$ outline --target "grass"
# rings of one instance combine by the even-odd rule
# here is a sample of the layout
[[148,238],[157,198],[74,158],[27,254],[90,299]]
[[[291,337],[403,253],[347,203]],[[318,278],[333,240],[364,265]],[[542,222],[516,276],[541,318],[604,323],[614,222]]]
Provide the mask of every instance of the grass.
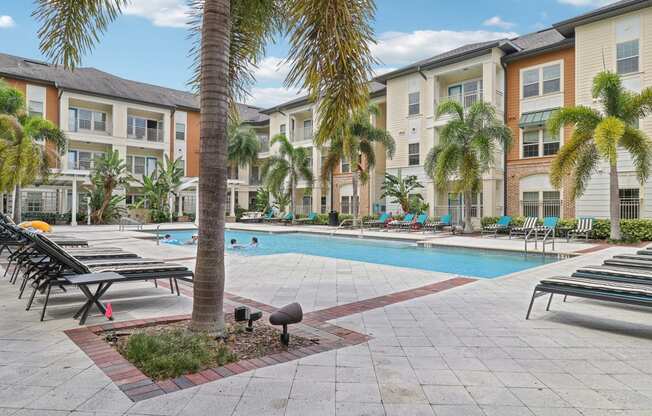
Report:
[[206,334],[195,334],[181,328],[177,328],[153,333],[142,331],[131,335],[123,347],[123,355],[149,376],[158,379],[174,378],[187,373],[194,373],[212,363],[223,365],[236,360],[235,355],[230,352],[227,346],[221,343],[215,349],[215,340]]

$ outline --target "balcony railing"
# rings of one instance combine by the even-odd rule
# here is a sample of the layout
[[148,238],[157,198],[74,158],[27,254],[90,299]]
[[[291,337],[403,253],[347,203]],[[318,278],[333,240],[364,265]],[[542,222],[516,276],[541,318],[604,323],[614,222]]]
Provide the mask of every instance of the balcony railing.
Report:
[[520,211],[524,217],[535,217],[539,218],[550,217],[561,217],[561,211],[562,201],[557,199],[555,200],[531,201],[520,201],[521,209]]
[[478,90],[476,91],[460,94],[451,95],[446,97],[440,97],[439,103],[447,101],[454,101],[460,103],[464,109],[468,109],[472,105],[477,102],[482,100],[483,96],[483,90]]
[[151,142],[164,142],[164,134],[162,128],[154,128],[134,127],[133,134],[128,134],[129,138],[134,138],[139,140],[144,139]]
[[259,136],[260,147],[259,152],[266,153],[264,152],[269,152],[270,148],[270,142],[269,137],[265,136]]
[[290,131],[290,141],[293,142],[311,140],[313,139],[313,129],[311,128],[295,128],[294,131]]
[[632,198],[620,198],[620,215],[621,219],[636,219],[640,218],[640,208],[642,205],[642,199]]

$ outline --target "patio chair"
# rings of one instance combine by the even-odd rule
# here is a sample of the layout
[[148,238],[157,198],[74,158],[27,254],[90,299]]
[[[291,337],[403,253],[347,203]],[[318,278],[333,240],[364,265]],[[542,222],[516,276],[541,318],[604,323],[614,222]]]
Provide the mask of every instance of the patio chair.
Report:
[[518,227],[512,227],[509,232],[509,238],[515,237],[519,237],[528,238],[529,236],[534,230],[537,225],[537,221],[538,221],[537,217],[526,217],[522,226]]
[[452,227],[452,214],[444,214],[438,221],[431,222],[427,222],[424,226],[424,232],[428,230],[438,231],[446,227]]
[[541,280],[534,289],[533,293],[526,316],[526,320],[529,319],[535,298],[546,294],[550,294],[546,309],[548,312],[553,296],[556,294],[627,304],[645,306],[652,306],[652,286],[648,284],[632,283],[617,281],[602,280],[582,277],[565,277],[552,277]]
[[428,215],[424,213],[423,213],[419,215],[416,219],[408,228],[409,231],[418,231],[422,229],[428,221]]
[[262,222],[263,218],[263,213],[259,212],[245,212],[240,219],[240,222],[247,223],[255,223]]
[[[169,279],[174,285],[179,296],[178,279],[192,282],[193,272],[183,265],[172,263],[134,264],[88,266],[81,262],[44,236],[36,234],[30,237],[38,250],[50,259],[45,268],[45,273],[39,273],[33,284],[33,291],[28,304],[28,310],[37,291],[45,291],[45,298],[40,320],[43,321],[52,286],[78,285],[88,299],[87,303],[75,314],[75,318],[80,317],[80,325],[84,324],[90,307],[95,303],[103,314],[103,307],[99,301],[102,295],[117,281],[122,282]],[[87,287],[88,283],[76,284],[65,279],[71,275],[79,275],[100,274],[105,272],[118,274],[122,277],[118,281],[114,275],[107,275],[107,280],[103,282],[101,276],[96,276],[93,284],[99,285],[93,295]]]
[[264,222],[274,222],[278,220],[274,215],[274,211],[270,209],[263,217],[262,220]]
[[499,231],[507,231],[510,229],[510,225],[512,220],[512,216],[502,216],[496,223],[488,225],[482,228],[481,235],[488,234],[493,234],[494,238],[496,238]]
[[388,228],[391,229],[399,229],[410,225],[414,220],[414,214],[409,213],[404,216],[403,220],[393,220],[387,223]]
[[576,227],[568,232],[567,237],[567,241],[574,237],[576,238],[580,236],[584,236],[587,241],[590,238],[593,232],[593,228],[594,218],[590,217],[582,217],[578,219]]
[[292,212],[288,212],[284,217],[280,219],[281,220],[279,221],[285,225],[293,223],[294,219],[294,215]]
[[317,213],[313,212],[310,212],[308,216],[305,218],[303,218],[295,220],[295,223],[300,224],[298,225],[305,224],[314,224],[317,220]]
[[381,227],[385,226],[386,224],[391,218],[390,214],[386,213],[382,213],[379,217],[378,219],[374,220],[364,221],[363,225],[368,228]]
[[557,217],[545,217],[541,226],[534,226],[535,238],[540,238],[544,240],[550,236],[555,237],[555,233],[559,218]]

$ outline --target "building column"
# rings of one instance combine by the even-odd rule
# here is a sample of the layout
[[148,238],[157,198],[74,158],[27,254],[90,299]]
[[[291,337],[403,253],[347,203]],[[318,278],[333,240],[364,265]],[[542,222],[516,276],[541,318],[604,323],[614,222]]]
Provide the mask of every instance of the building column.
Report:
[[232,185],[230,191],[230,209],[229,214],[231,217],[235,217],[235,185]]
[[496,79],[496,64],[492,61],[488,62],[483,62],[483,101],[496,105],[495,101]]
[[71,225],[73,226],[77,226],[77,212],[78,208],[77,195],[77,181],[75,176],[73,174],[72,185],[72,194],[71,221]]
[[183,214],[183,198],[182,194],[179,194],[178,201],[178,216],[182,216]]
[[495,216],[499,214],[496,211],[496,179],[485,179],[482,184],[483,200],[482,199],[483,212],[483,216]]

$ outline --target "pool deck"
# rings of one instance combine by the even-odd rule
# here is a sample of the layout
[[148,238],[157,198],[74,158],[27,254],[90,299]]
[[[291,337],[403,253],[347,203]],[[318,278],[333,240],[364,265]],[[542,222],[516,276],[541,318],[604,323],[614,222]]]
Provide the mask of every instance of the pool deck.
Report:
[[[535,283],[544,276],[567,275],[582,265],[598,264],[614,254],[634,252],[635,248],[574,244],[573,251],[585,254],[495,279],[481,279],[461,285],[453,284],[454,275],[295,254],[243,258],[229,253],[226,257],[228,298],[243,297],[275,308],[296,300],[302,303],[309,319],[330,323],[371,337],[363,343],[255,370],[133,403],[63,331],[79,327],[70,317],[83,298],[77,293],[54,294],[44,323],[38,321],[40,298],[33,310],[25,312],[25,300],[16,299],[17,288],[0,279],[0,415],[104,415],[291,415],[564,416],[648,416],[652,407],[652,330],[649,309],[572,298],[564,304],[556,297],[549,312],[545,312],[545,299],[536,301],[531,320],[523,320]],[[188,287],[180,298],[144,282],[113,287],[105,300],[111,302],[117,322],[190,313],[192,288]],[[57,227],[57,231],[89,239],[94,247],[118,246],[145,256],[194,265],[195,247],[158,245],[134,231],[118,232],[115,226],[94,227]],[[456,236],[435,238],[446,244],[515,247],[523,241]],[[412,241],[423,241],[423,234],[391,233]],[[248,229],[260,232],[296,228],[262,226]],[[89,325],[106,322],[102,316],[92,315]],[[191,229],[191,224],[172,227]],[[440,287],[436,292],[425,287]]]

